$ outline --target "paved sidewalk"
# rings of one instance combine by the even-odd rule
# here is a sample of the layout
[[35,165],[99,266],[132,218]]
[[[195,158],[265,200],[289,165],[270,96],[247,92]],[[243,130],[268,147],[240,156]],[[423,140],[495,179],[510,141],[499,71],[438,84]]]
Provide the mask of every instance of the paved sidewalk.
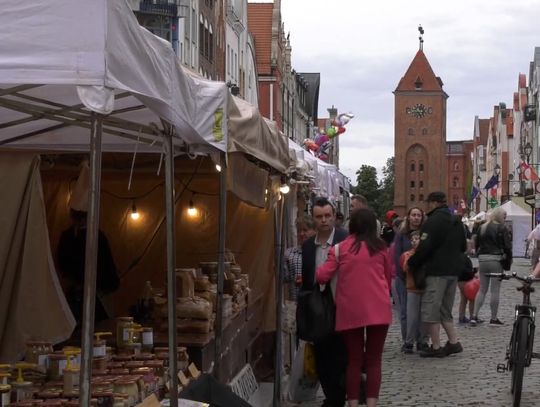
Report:
[[[521,293],[515,290],[519,283],[514,280],[502,282],[499,312],[499,317],[506,325],[494,328],[487,323],[472,328],[467,325],[457,325],[459,337],[465,352],[441,359],[430,359],[420,358],[417,354],[405,355],[400,352],[401,342],[399,327],[394,314],[394,322],[390,329],[383,357],[383,378],[379,406],[418,406],[439,407],[462,406],[511,406],[510,383],[510,373],[496,373],[496,364],[504,362],[505,349],[509,340],[513,321],[514,305],[522,300]],[[530,368],[526,368],[521,407],[540,406],[540,360],[533,360]],[[529,259],[514,259],[513,270],[522,275],[529,273]],[[480,319],[490,321],[489,292],[480,313]],[[288,406],[319,407],[323,398],[319,397],[317,401]],[[540,283],[537,292],[532,294],[532,304],[540,303]],[[456,297],[454,316],[456,321],[459,297]],[[540,352],[540,339],[536,339],[535,351]],[[444,336],[442,344],[447,340]],[[538,331],[536,337],[540,338]]]

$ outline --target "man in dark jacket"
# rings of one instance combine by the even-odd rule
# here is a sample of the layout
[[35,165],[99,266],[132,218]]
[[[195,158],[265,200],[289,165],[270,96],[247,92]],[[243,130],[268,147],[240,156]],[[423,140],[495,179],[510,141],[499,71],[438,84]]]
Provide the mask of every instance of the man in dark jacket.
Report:
[[[433,345],[428,349],[419,353],[424,357],[442,357],[463,351],[462,345],[458,342],[456,329],[453,323],[452,310],[456,291],[458,275],[463,268],[462,255],[466,250],[466,241],[461,220],[457,217],[451,214],[446,202],[446,195],[442,192],[433,192],[428,195],[427,201],[430,211],[427,215],[427,220],[421,228],[420,243],[414,255],[409,259],[408,264],[413,273],[418,287],[425,289],[422,299],[421,310],[422,323],[425,323]],[[449,339],[445,346],[441,348],[440,339],[440,327],[441,323]]]
[[[335,210],[331,203],[325,198],[317,198],[313,205],[312,212],[317,234],[304,242],[302,246],[302,290],[311,290],[316,282],[315,277],[316,269],[325,262],[330,247],[347,238],[347,231],[334,227],[335,217]],[[347,358],[343,339],[340,333],[333,333],[328,337],[314,344],[315,361],[318,377],[325,395],[324,407],[342,407],[345,402],[345,377]]]

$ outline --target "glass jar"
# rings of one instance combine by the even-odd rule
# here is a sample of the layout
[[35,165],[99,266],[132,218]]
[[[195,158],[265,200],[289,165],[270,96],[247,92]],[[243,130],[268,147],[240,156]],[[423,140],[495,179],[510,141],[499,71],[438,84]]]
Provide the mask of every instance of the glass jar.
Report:
[[142,347],[141,352],[151,353],[153,349],[154,340],[153,337],[153,328],[151,327],[143,327],[142,330]]
[[49,366],[47,372],[48,379],[53,381],[57,380],[61,380],[63,374],[63,370],[67,367],[67,359],[66,355],[58,353],[53,353],[48,355],[49,362]]
[[123,393],[128,396],[127,401],[129,407],[135,406],[139,401],[139,389],[137,383],[138,378],[128,377],[117,379],[114,383],[114,393]]
[[92,393],[92,398],[95,398],[97,402],[97,407],[113,407],[114,403],[114,397],[113,392],[94,392],[96,393]]
[[7,407],[9,404],[10,400],[11,386],[7,384],[0,384],[0,407]]
[[130,342],[131,334],[130,329],[132,329],[134,320],[133,317],[118,317],[117,320],[117,338],[116,336],[117,344],[117,348],[121,348],[125,346]]

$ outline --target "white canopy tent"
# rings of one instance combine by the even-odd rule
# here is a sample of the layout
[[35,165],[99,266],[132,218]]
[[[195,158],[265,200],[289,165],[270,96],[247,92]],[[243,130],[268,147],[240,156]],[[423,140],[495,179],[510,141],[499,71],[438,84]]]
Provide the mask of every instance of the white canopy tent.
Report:
[[225,150],[227,131],[226,118],[228,90],[224,83],[204,80],[191,74],[181,66],[170,45],[140,26],[125,0],[98,0],[90,2],[83,0],[38,0],[16,3],[3,0],[0,18],[0,37],[4,39],[0,45],[0,130],[0,146],[8,147],[50,150],[52,145],[59,149],[88,150],[88,138],[91,112],[107,114],[103,121],[103,151],[125,151],[137,139],[143,145],[139,148],[152,150],[152,143],[160,142],[159,135],[160,120],[163,119],[174,126],[176,135],[175,144],[183,144],[192,150]]
[[508,201],[500,207],[505,210],[507,215],[506,221],[509,225],[511,222],[512,231],[513,257],[524,257],[526,246],[525,241],[531,230],[531,214],[520,206],[511,201]]

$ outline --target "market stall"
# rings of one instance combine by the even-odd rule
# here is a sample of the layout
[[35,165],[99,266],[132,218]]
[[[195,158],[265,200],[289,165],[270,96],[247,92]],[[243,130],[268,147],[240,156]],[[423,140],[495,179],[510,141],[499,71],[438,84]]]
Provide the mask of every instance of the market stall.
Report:
[[[73,150],[90,151],[91,182],[90,182],[86,273],[84,296],[85,303],[81,375],[81,405],[89,405],[89,392],[94,300],[96,249],[99,218],[101,151],[132,149],[166,151],[167,203],[172,201],[172,158],[176,151],[224,151],[226,147],[226,121],[224,117],[228,92],[224,84],[195,79],[184,72],[168,45],[139,26],[125,1],[99,1],[93,2],[56,0],[27,2],[23,4],[11,4],[3,8],[0,31],[4,40],[0,46],[0,69],[1,77],[0,118],[3,130],[0,142],[2,148],[59,151],[58,144]],[[2,345],[6,333],[16,329],[5,319],[2,324]],[[168,235],[173,236],[172,206],[168,205]],[[8,301],[16,301],[15,288],[6,287]],[[169,276],[174,276],[174,258],[169,254]],[[172,375],[171,388],[177,389],[176,375]],[[169,338],[172,345],[176,342],[172,330]],[[168,239],[169,253],[175,243]],[[176,366],[176,358],[171,357],[171,367]]]

